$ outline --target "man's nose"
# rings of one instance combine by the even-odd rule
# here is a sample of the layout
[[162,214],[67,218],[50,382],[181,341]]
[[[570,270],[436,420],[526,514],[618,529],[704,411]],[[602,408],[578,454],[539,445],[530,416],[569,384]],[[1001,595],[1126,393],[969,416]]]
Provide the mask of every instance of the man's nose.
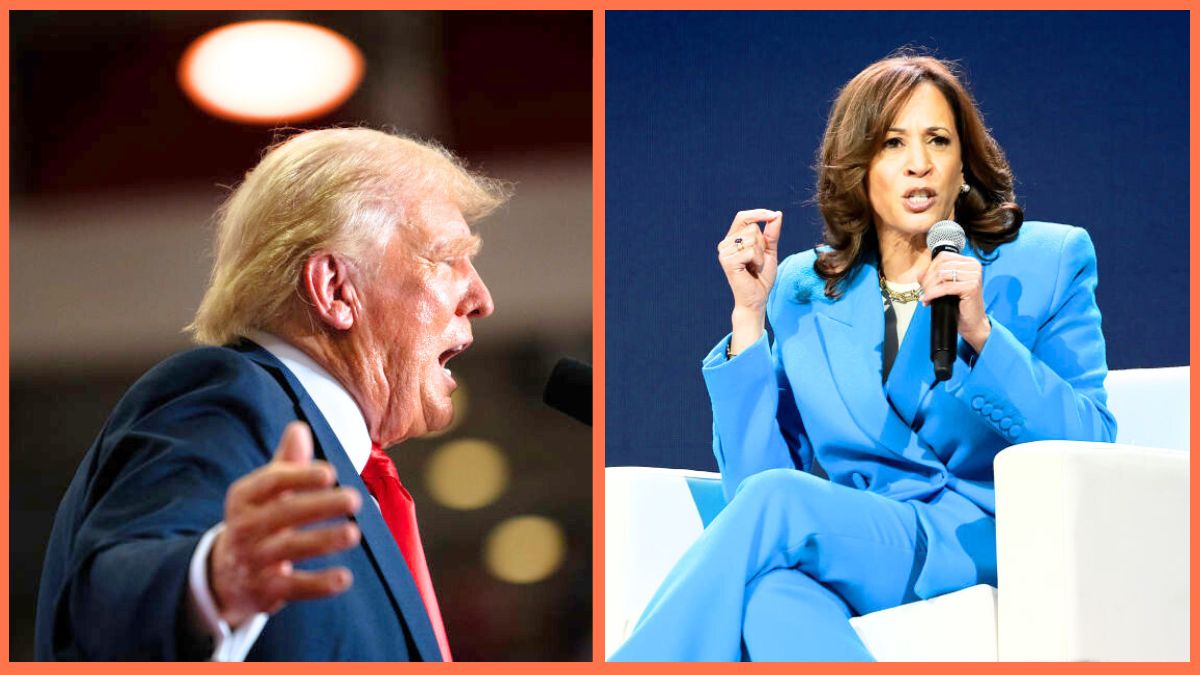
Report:
[[476,270],[472,266],[471,270],[472,274],[470,285],[461,305],[459,314],[471,318],[484,318],[494,313],[494,303],[489,290]]

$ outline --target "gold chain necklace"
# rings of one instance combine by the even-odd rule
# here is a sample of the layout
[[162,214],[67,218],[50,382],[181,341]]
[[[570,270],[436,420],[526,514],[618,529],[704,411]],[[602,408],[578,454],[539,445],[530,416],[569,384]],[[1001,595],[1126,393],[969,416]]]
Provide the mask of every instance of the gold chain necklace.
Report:
[[897,303],[912,303],[918,301],[923,290],[919,288],[901,292],[893,291],[888,285],[881,269],[879,269],[879,283],[882,294],[890,300]]

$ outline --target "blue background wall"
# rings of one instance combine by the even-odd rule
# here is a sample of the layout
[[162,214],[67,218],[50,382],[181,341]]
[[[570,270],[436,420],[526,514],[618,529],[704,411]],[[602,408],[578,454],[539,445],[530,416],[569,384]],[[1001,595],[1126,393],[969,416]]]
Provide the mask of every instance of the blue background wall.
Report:
[[1111,369],[1188,364],[1188,26],[1186,13],[866,12],[612,12],[606,12],[606,340],[606,463],[716,469],[710,450],[711,418],[699,361],[729,329],[730,295],[714,251],[737,210],[762,207],[784,210],[783,255],[812,247],[820,238],[820,215],[811,204],[814,160],[828,111],[839,87],[869,63],[904,45],[922,46],[965,66],[968,84],[1017,177],[1016,195],[1028,218],[1085,226],[1093,238],[1099,258],[1099,298]]

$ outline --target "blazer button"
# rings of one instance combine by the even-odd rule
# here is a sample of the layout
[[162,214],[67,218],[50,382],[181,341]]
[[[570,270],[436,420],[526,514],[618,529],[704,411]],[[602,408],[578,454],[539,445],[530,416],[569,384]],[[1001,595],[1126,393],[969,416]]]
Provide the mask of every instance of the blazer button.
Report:
[[1012,419],[1009,417],[1005,417],[999,421],[1000,428],[1004,431],[1008,431],[1012,425]]
[[981,409],[984,403],[984,397],[977,395],[971,401],[971,405],[973,409],[977,410]]
[[990,416],[993,422],[998,422],[1005,416],[1002,410],[996,407],[992,412]]
[[986,403],[980,411],[982,415],[986,416],[990,416],[992,411],[995,407],[990,403]]
[[1008,436],[1012,439],[1016,439],[1023,431],[1023,427],[1019,425],[1014,425],[1009,428],[1008,432]]

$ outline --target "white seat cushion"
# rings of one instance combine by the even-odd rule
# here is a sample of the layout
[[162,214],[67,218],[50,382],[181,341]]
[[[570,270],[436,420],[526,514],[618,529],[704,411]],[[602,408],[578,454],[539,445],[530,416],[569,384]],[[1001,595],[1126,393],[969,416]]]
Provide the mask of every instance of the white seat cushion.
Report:
[[915,602],[853,618],[850,622],[873,656],[880,661],[913,662],[985,662],[997,660],[996,588],[986,585],[978,585],[928,600]]
[[1013,446],[999,453],[995,461],[998,569],[1001,592],[998,605],[999,659],[1009,661],[1185,661],[1189,659],[1190,597],[1190,454],[1183,451],[1109,444],[1062,441],[1040,441]]
[[628,636],[654,592],[675,564],[702,532],[704,526],[687,479],[702,478],[720,482],[716,473],[646,467],[610,467],[605,470],[605,657],[609,656]]
[[1188,450],[1190,446],[1190,366],[1120,370],[1110,371],[1105,385],[1109,395],[1108,406],[1118,422],[1116,443],[1146,447]]

